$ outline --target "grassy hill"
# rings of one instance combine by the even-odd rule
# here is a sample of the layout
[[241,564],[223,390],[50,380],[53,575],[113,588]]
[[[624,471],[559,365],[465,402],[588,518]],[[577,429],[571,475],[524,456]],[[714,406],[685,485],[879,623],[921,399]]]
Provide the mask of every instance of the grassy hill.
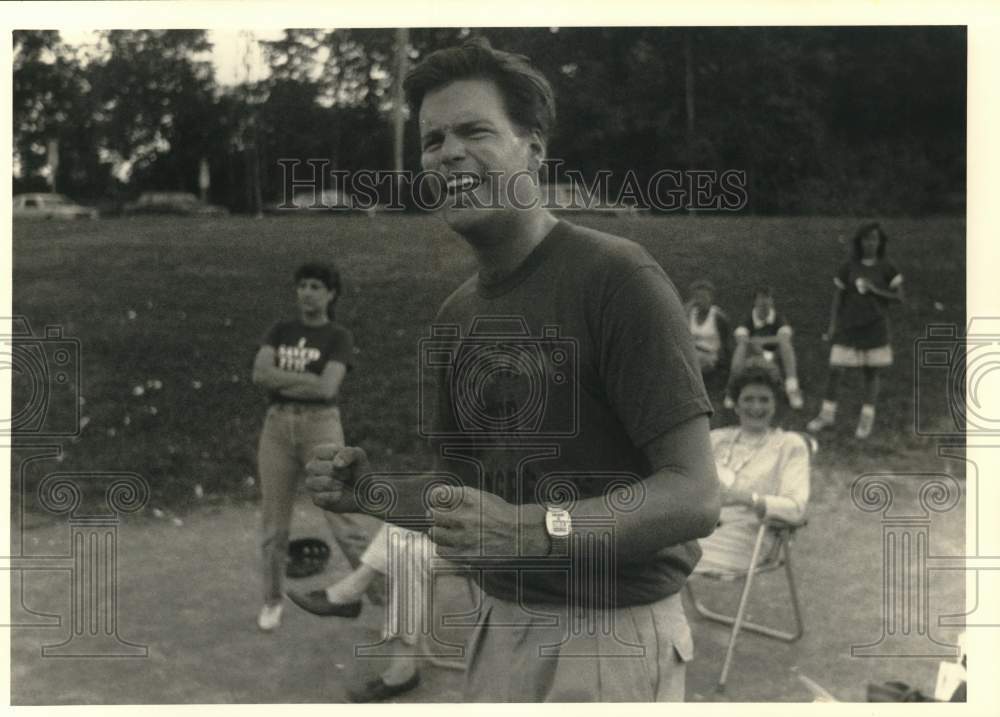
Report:
[[[355,333],[358,346],[357,368],[346,380],[342,400],[348,442],[364,446],[384,469],[414,469],[428,464],[417,434],[417,346],[439,304],[474,269],[470,251],[433,216],[308,217],[102,220],[92,222],[19,224],[14,227],[14,314],[26,316],[37,336],[49,324],[80,340],[80,414],[86,424],[78,437],[64,439],[60,470],[89,472],[96,491],[102,471],[135,471],[150,481],[154,504],[182,510],[200,485],[208,501],[254,497],[255,449],[265,400],[248,378],[258,340],[272,321],[294,313],[292,271],[304,259],[335,261],[346,282],[337,317]],[[817,409],[829,349],[819,341],[828,316],[833,271],[847,254],[849,237],[859,222],[849,218],[661,217],[625,218],[584,216],[574,221],[638,240],[660,261],[683,293],[691,279],[708,276],[719,288],[718,303],[736,318],[748,310],[752,288],[762,282],[776,287],[778,305],[794,325],[807,409],[784,419],[787,426],[800,429]],[[860,376],[844,384],[841,425],[825,442],[820,458],[859,470],[919,465],[934,455],[933,441],[914,432],[914,344],[930,324],[965,324],[965,225],[961,218],[887,220],[889,255],[906,277],[909,302],[892,308],[896,365],[886,376],[875,436],[860,449],[851,436],[860,400]],[[925,420],[944,427],[951,423],[943,376],[921,384],[921,403],[931,407]],[[23,375],[15,375],[15,409],[32,399]],[[52,442],[22,435],[14,463],[33,444]],[[28,469],[20,479],[15,469],[15,492],[39,478]],[[49,421],[72,409],[70,404],[51,402]],[[732,420],[720,410],[715,424]]]

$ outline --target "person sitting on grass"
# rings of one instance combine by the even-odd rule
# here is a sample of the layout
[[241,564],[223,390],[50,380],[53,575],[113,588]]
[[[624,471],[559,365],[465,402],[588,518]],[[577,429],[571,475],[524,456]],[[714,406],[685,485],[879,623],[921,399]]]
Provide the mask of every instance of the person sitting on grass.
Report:
[[[713,430],[710,434],[722,496],[722,506],[719,525],[713,533],[699,542],[703,555],[693,572],[718,574],[744,570],[748,567],[761,521],[774,518],[793,523],[803,518],[810,491],[810,468],[809,449],[801,435],[773,426],[781,393],[776,372],[762,367],[750,367],[734,379],[735,411],[739,421],[738,425]],[[766,557],[772,546],[766,542],[762,547],[761,555]]]
[[[736,343],[730,371],[730,382],[749,366],[756,364],[775,367],[784,377],[784,388],[792,409],[802,409],[803,399],[798,380],[796,353],[792,342],[793,330],[787,319],[775,309],[773,288],[759,285],[753,292],[753,303],[749,316],[734,332]],[[727,408],[733,408],[734,394],[731,386],[727,389],[725,404]]]
[[714,304],[715,285],[707,279],[700,279],[691,283],[689,290],[689,298],[685,305],[685,309],[700,368],[710,395],[714,384],[717,389],[722,388],[731,352],[730,340],[731,336],[728,316],[720,307]]
[[873,430],[876,403],[880,389],[880,372],[893,364],[888,308],[891,303],[904,301],[903,276],[885,256],[888,238],[878,222],[863,224],[852,238],[852,258],[841,266],[833,280],[836,288],[833,298],[829,328],[823,336],[824,341],[832,341],[829,363],[830,367],[820,413],[808,425],[808,431],[818,432],[835,425],[838,389],[845,368],[859,368],[863,371],[865,384],[864,400],[855,434],[858,439],[867,439]]

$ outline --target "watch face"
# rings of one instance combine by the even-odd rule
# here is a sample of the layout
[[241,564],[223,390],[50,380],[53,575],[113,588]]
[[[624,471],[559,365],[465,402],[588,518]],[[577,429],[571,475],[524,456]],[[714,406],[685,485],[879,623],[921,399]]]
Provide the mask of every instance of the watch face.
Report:
[[557,537],[565,537],[569,535],[571,530],[571,523],[570,514],[566,511],[549,511],[546,515],[546,527],[550,536]]

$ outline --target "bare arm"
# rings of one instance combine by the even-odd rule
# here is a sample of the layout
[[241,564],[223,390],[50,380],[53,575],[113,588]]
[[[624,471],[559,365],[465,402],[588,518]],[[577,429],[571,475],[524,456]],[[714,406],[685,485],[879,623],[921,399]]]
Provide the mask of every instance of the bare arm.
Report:
[[[365,512],[412,529],[428,529],[441,554],[458,558],[485,555],[515,558],[548,556],[551,547],[545,527],[545,507],[537,504],[513,505],[495,495],[470,488],[459,489],[435,506],[428,503],[427,488],[436,475],[392,479],[393,502],[391,512],[370,510],[350,487],[372,472],[362,449],[331,446],[318,449],[316,458],[307,467],[311,477],[307,480],[315,505],[336,512]],[[627,498],[627,488],[619,501],[610,501],[604,496],[579,501],[572,509],[574,540],[580,545],[599,545],[610,538],[618,560],[632,562],[645,559],[660,549],[708,535],[717,523],[719,512],[719,488],[710,446],[707,416],[699,416],[670,429],[643,448],[655,472],[642,481],[634,500]],[[609,502],[631,507],[609,510]],[[421,524],[420,517],[429,515],[431,520]]]
[[253,382],[257,385],[272,391],[276,391],[291,386],[313,383],[319,378],[314,374],[307,374],[296,371],[286,371],[274,365],[274,346],[261,346],[253,362]]
[[892,301],[905,302],[905,296],[902,279],[902,275],[897,275],[897,280],[893,283],[888,290],[883,290],[868,282],[868,290],[875,295]]
[[252,379],[255,384],[271,391],[278,391],[297,386],[316,387],[319,382],[319,377],[310,373],[283,370],[275,366],[275,352],[274,347],[264,344],[259,350],[255,358],[252,375]]
[[[610,544],[619,562],[644,561],[662,548],[687,542],[711,534],[719,517],[719,490],[709,439],[708,418],[702,415],[676,426],[650,442],[643,450],[655,471],[641,482],[641,488],[617,488],[619,500],[605,496],[580,500],[571,510],[574,542],[584,552],[575,557],[590,564],[599,557],[587,554],[592,549],[600,551],[602,544]],[[514,506],[495,496],[474,491],[467,505],[441,512],[432,509],[434,526],[431,534],[441,553],[459,556],[478,553],[481,543],[485,554],[540,558],[549,554],[550,543],[545,526],[545,506],[535,504]],[[482,521],[476,524],[476,512],[482,510]]]
[[346,365],[338,361],[328,361],[321,375],[317,376],[311,373],[306,374],[309,378],[308,382],[304,382],[280,388],[277,391],[284,397],[295,399],[318,400],[332,400],[338,395],[341,384],[347,372]]
[[824,340],[830,340],[835,332],[837,319],[842,301],[843,290],[838,286],[835,290],[832,301],[830,319],[828,328],[823,336]]

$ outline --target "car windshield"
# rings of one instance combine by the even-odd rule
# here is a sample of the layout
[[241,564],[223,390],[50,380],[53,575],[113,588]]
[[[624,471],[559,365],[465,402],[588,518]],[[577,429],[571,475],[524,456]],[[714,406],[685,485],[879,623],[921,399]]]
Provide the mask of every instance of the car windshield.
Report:
[[56,194],[49,194],[51,195],[46,195],[40,198],[44,204],[51,205],[69,205],[73,203],[65,196]]

